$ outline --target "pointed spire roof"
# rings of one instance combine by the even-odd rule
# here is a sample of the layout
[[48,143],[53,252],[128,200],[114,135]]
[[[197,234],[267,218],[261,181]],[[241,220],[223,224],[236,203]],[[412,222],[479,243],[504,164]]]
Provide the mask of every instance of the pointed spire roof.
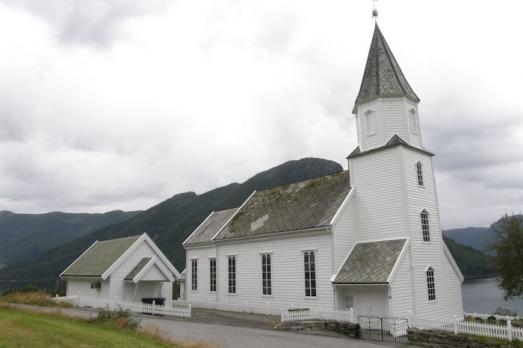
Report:
[[419,102],[420,100],[410,86],[396,60],[377,24],[376,23],[363,77],[359,93],[354,106],[353,113],[357,113],[357,106],[381,97],[405,97],[415,102]]

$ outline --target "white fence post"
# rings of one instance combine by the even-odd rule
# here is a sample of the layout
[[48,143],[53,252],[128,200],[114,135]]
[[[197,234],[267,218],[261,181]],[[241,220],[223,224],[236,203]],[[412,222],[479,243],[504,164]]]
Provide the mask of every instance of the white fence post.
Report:
[[508,320],[507,323],[507,336],[509,337],[507,337],[509,341],[512,341],[513,339],[513,335],[512,324],[510,320]]
[[454,319],[453,324],[454,334],[458,334],[458,319],[456,315],[454,315]]

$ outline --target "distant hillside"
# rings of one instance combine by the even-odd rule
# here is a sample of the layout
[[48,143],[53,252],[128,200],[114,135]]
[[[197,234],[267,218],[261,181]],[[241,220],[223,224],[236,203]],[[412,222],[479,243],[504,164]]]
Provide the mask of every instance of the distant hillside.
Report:
[[135,216],[140,212],[133,212],[113,211],[102,214],[78,214],[55,212],[43,214],[18,214],[6,211],[0,211],[0,264],[0,269],[2,264],[14,263],[38,257],[44,252],[59,245],[107,226],[127,220]]
[[[457,242],[461,244],[469,246],[475,249],[485,253],[489,253],[489,244],[494,241],[495,235],[495,228],[499,221],[499,219],[489,227],[469,227],[465,228],[455,229],[448,230],[443,232],[445,237],[452,239]],[[519,217],[523,224],[523,215],[519,215]]]
[[489,243],[493,240],[494,234],[493,230],[489,227],[467,227],[465,228],[454,229],[448,230],[443,232],[444,236],[457,242],[483,252],[487,251]]
[[181,270],[185,268],[185,253],[181,244],[211,211],[231,208],[239,206],[254,190],[259,190],[335,173],[341,171],[342,167],[338,163],[326,160],[313,158],[306,158],[295,161],[290,161],[271,169],[258,174],[241,184],[235,183],[209,191],[203,194],[198,195],[193,192],[181,193],[139,214],[127,221],[109,226],[66,243],[44,253],[30,262],[22,262],[8,266],[0,271],[0,279],[24,279],[37,280],[41,285],[43,281],[52,286],[60,272],[85,250],[94,241],[139,234],[145,231],[152,237],[171,261]]
[[444,237],[445,242],[449,250],[454,258],[465,278],[486,278],[493,277],[497,275],[494,265],[488,256],[481,252],[468,246],[463,245],[451,239]]

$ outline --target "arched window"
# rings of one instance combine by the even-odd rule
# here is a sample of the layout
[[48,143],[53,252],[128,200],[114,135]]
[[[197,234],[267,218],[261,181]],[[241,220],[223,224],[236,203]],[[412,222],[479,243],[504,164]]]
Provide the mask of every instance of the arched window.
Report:
[[410,130],[412,134],[417,134],[418,132],[417,116],[417,112],[414,108],[410,110],[409,116],[410,126]]
[[423,178],[422,164],[421,162],[417,162],[416,164],[417,178],[418,184],[419,186],[423,186],[424,185]]
[[430,241],[430,235],[429,220],[429,216],[428,212],[424,209],[421,213],[421,223],[422,229],[423,241],[428,242]]
[[433,301],[436,300],[435,283],[434,270],[432,267],[428,267],[426,271],[427,284],[428,298],[429,301]]
[[373,135],[377,133],[376,114],[373,110],[367,110],[365,113],[366,131],[368,136]]

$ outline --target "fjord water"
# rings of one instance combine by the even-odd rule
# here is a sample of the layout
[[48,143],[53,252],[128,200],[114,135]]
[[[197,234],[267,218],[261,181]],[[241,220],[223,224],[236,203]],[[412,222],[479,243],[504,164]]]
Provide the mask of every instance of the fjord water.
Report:
[[487,279],[466,280],[462,287],[464,307],[465,312],[472,313],[486,313],[491,314],[495,312],[498,307],[507,308],[523,317],[523,298],[505,301],[503,298],[503,292],[498,285],[498,281],[494,278]]

